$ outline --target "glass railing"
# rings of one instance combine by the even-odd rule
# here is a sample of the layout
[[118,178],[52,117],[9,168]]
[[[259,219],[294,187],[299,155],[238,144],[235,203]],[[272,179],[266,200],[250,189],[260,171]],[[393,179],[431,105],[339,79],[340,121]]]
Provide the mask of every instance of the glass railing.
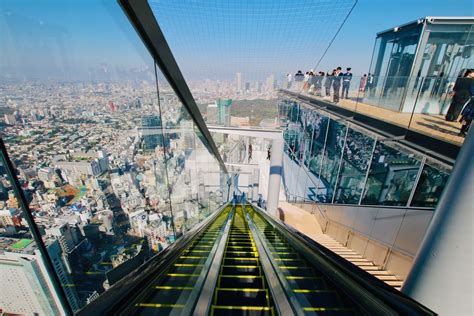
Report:
[[[15,269],[19,274],[10,280],[11,293],[2,292],[0,307],[2,312],[21,314],[59,315],[77,311],[94,300],[131,272],[170,245],[206,218],[228,200],[231,183],[224,168],[209,148],[210,139],[205,143],[195,121],[165,78],[116,2],[91,3],[87,11],[78,3],[65,3],[63,8],[43,17],[35,16],[27,11],[10,10],[6,23],[11,40],[6,43],[8,49],[19,49],[18,56],[23,56],[24,50],[38,50],[37,59],[26,58],[20,63],[14,61],[0,76],[0,93],[2,114],[1,133],[12,165],[11,174],[15,175],[21,185],[15,188],[6,174],[6,164],[2,163],[2,181],[0,185],[0,271],[2,276]],[[25,220],[25,212],[31,215],[40,237],[36,242]],[[22,23],[36,30],[34,41],[22,32]],[[47,253],[37,252],[37,242],[47,245]],[[55,16],[57,12],[73,12],[73,18]],[[48,275],[47,265],[41,262],[51,262],[55,275]],[[89,28],[82,23],[92,18],[98,22]],[[25,197],[25,206],[19,203],[19,187]],[[22,265],[15,268],[6,260],[16,260]],[[82,36],[84,32],[95,32],[95,37]],[[66,299],[61,301],[61,292]]]
[[289,195],[303,197],[308,200],[329,203],[361,205],[385,205],[435,208],[451,171],[451,167],[424,154],[415,151],[401,144],[397,140],[380,136],[346,120],[289,98],[282,98],[279,102],[279,112],[280,122],[284,130],[285,147],[284,166],[284,181],[286,190]]
[[[340,76],[337,82],[332,76],[316,76],[304,81],[284,81],[280,88],[300,95],[335,104],[342,109],[349,109],[347,116],[355,115],[356,113],[375,118],[395,125],[407,130],[418,132],[455,145],[462,145],[465,137],[460,133],[462,124],[460,121],[462,109],[466,106],[469,99],[469,91],[460,91],[454,93],[454,86],[464,80],[470,80],[456,77],[404,77],[382,76],[353,76],[350,81]],[[339,91],[338,95],[335,91]]]

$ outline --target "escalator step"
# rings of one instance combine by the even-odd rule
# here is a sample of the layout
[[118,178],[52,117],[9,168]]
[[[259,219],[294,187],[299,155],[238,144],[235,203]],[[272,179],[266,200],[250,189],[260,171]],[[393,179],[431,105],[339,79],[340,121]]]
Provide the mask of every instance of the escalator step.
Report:
[[268,307],[254,306],[212,306],[211,315],[218,316],[238,316],[242,315],[249,316],[269,316],[274,315],[273,308]]
[[223,306],[268,306],[269,302],[269,298],[267,290],[261,289],[228,289],[218,288],[216,294],[215,300],[216,305]]
[[207,257],[203,256],[180,256],[180,257],[177,261],[177,263],[188,264],[203,264],[205,261]]
[[274,257],[279,258],[289,258],[296,259],[298,258],[298,254],[294,252],[282,252],[272,251],[271,253]]
[[177,310],[175,309],[180,309],[184,308],[184,305],[177,305],[159,304],[143,303],[139,303],[134,306],[137,308],[137,314],[145,316],[160,315],[167,315],[172,314],[170,313]]
[[316,289],[323,290],[327,289],[327,286],[325,281],[321,278],[314,277],[310,278],[306,277],[288,276],[287,275],[286,279],[290,286],[294,289]]
[[325,315],[330,316],[334,315],[335,316],[352,315],[356,315],[355,311],[353,309],[347,308],[303,308],[305,315]]
[[196,282],[198,277],[196,276],[188,277],[184,277],[166,276],[160,284],[160,285],[169,286],[182,286],[180,287],[193,286]]
[[187,287],[176,287],[172,289],[165,289],[169,287],[166,287],[161,289],[157,289],[155,293],[148,298],[147,299],[147,303],[154,304],[162,304],[166,306],[171,305],[177,305],[178,301],[185,302],[189,296],[192,290],[182,290],[178,288],[189,288]]
[[254,265],[259,263],[259,259],[257,258],[251,258],[240,257],[236,258],[224,258],[224,265]]
[[316,276],[314,270],[310,267],[306,266],[279,266],[279,269],[285,274],[283,275],[295,276],[308,277],[312,277]]
[[221,274],[218,286],[222,288],[263,288],[264,286],[263,278],[260,276],[239,276],[233,275],[227,276]]
[[293,291],[295,295],[300,303],[302,307],[307,307],[334,308],[341,307],[342,304],[337,293],[335,291],[315,290],[309,290],[297,289]]
[[188,266],[190,265],[182,266],[176,266],[175,264],[175,266],[170,272],[174,274],[199,274],[199,273],[202,269],[202,265],[198,265]]
[[239,257],[258,257],[258,253],[255,251],[226,251],[226,258]]
[[255,252],[256,250],[256,248],[251,246],[227,246],[227,250],[225,251],[240,251]]
[[224,275],[261,275],[261,272],[258,265],[223,265],[222,268],[221,273]]

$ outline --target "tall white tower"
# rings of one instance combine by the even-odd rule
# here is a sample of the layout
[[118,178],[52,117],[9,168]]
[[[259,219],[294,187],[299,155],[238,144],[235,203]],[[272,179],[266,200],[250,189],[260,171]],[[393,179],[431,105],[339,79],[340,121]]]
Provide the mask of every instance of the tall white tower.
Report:
[[242,90],[242,73],[236,73],[237,89],[238,92],[241,92]]

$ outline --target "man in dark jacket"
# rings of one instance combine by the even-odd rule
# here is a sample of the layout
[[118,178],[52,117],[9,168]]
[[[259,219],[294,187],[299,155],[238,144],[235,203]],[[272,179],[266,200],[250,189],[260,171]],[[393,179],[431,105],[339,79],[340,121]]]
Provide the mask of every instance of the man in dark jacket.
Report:
[[456,121],[464,106],[470,98],[470,88],[474,80],[474,73],[472,69],[468,69],[465,73],[463,77],[459,77],[456,81],[453,91],[454,94],[450,106],[446,115],[446,121]]
[[342,98],[348,99],[348,93],[352,77],[351,69],[350,66],[344,74],[343,73],[342,84]]
[[330,89],[332,85],[335,71],[335,69],[331,72],[327,72],[326,79],[324,84],[325,90],[325,95],[328,97],[330,97]]
[[333,83],[333,101],[334,103],[338,103],[339,101],[339,96],[341,84],[341,80],[343,75],[341,71],[342,69],[341,67],[337,67],[335,74],[334,72]]

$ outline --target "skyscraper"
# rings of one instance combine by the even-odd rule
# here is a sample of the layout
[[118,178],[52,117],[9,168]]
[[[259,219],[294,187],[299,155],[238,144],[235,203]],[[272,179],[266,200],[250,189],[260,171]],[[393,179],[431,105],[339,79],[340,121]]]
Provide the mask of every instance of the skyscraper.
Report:
[[[46,271],[43,260],[34,242],[30,239],[4,238],[0,238],[0,245],[3,250],[0,254],[0,294],[0,307],[3,312],[32,315],[56,315],[63,314],[64,312]],[[68,285],[72,283],[69,276],[65,271],[61,257],[61,250],[58,241],[48,241],[47,248],[55,270],[61,282]],[[74,310],[77,310],[80,306],[78,301],[77,294],[73,287],[68,286],[64,288],[69,302]]]
[[242,90],[242,73],[236,73],[236,78],[237,88],[237,92],[241,92]]
[[230,126],[230,108],[232,104],[232,99],[218,99],[216,102],[218,109],[218,124],[224,126]]
[[267,91],[271,91],[274,90],[274,86],[275,82],[274,75],[272,74],[268,76],[266,80],[266,89]]

